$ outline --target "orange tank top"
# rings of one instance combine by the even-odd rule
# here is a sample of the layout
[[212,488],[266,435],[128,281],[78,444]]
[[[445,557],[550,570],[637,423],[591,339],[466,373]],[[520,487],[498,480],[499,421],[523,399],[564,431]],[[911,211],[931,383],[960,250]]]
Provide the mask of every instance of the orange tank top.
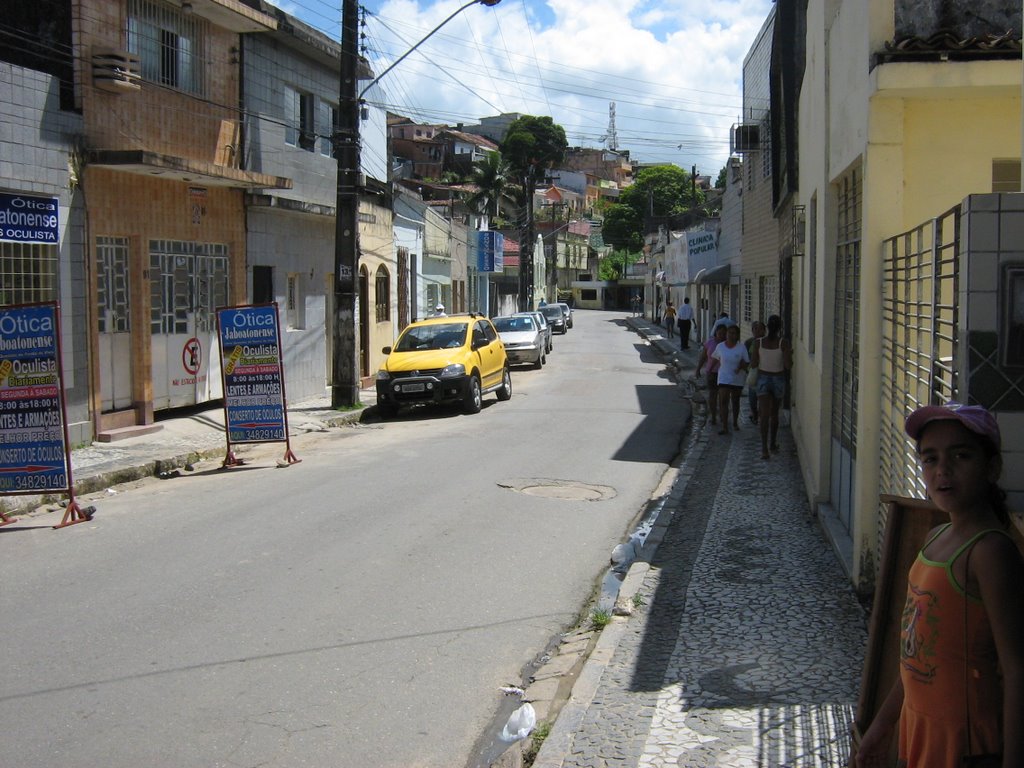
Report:
[[956,768],[967,751],[967,707],[970,706],[971,752],[977,754],[1000,752],[1002,743],[1002,688],[992,631],[984,606],[978,598],[968,595],[952,574],[952,566],[979,538],[993,532],[1007,535],[998,529],[982,531],[964,544],[945,562],[930,561],[922,554],[929,544],[946,529],[948,524],[927,541],[909,571],[907,597],[901,621],[900,672],[904,690],[904,700],[899,729],[899,763],[910,768]]

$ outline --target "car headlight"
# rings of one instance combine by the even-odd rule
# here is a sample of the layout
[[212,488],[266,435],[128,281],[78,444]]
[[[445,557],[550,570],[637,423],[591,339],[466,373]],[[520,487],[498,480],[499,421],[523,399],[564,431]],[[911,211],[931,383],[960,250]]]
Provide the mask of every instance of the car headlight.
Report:
[[441,370],[440,378],[451,378],[465,376],[465,366],[462,364],[450,364]]
[[389,372],[384,369],[380,369],[376,376],[376,380],[381,381],[388,381],[391,377]]

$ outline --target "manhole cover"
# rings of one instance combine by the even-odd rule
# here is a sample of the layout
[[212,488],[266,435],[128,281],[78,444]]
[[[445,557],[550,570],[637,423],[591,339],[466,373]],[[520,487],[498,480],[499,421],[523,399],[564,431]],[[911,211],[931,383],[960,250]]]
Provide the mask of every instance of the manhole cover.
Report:
[[498,483],[499,487],[504,487],[528,495],[545,498],[578,501],[599,501],[611,499],[617,495],[615,489],[611,487],[575,481],[539,478],[527,478]]

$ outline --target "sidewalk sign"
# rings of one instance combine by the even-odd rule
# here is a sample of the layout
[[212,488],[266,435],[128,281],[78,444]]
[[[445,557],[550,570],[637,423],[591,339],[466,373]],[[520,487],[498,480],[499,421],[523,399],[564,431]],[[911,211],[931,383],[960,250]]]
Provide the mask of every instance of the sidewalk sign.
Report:
[[[0,307],[0,495],[35,495],[56,492],[67,493],[68,501],[62,522],[53,528],[60,528],[91,519],[93,508],[81,509],[74,497],[72,471],[63,383],[59,306],[57,301]],[[11,523],[13,519],[0,513],[0,525]]]
[[229,307],[217,309],[218,332],[224,400],[227,453],[222,467],[234,467],[245,463],[234,455],[232,445],[246,443],[285,442],[287,448],[281,466],[287,466],[300,461],[291,450],[290,445],[279,326],[278,306],[275,302],[270,304]]

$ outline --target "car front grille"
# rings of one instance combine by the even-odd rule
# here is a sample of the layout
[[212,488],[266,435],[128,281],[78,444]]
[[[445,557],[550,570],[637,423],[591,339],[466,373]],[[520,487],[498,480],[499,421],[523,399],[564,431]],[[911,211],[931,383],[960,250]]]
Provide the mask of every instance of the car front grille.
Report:
[[427,376],[430,377],[439,377],[443,369],[424,369],[426,370],[402,371],[394,371],[390,372],[390,376],[392,379]]

